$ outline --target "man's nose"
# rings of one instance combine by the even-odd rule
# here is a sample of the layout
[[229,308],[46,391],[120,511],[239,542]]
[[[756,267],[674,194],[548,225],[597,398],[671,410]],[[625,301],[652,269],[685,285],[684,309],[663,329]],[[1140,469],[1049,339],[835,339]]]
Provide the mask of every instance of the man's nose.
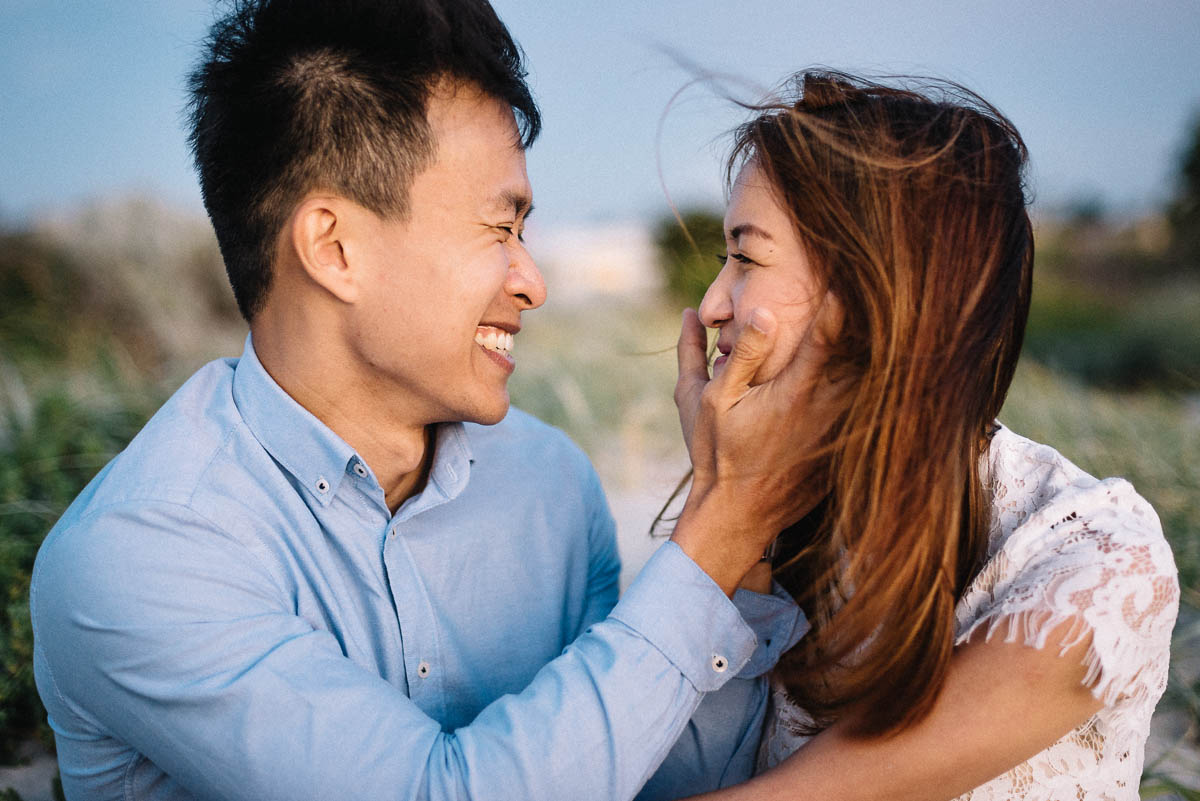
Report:
[[543,277],[524,245],[518,242],[511,257],[505,288],[509,295],[517,300],[521,310],[537,309],[545,302],[547,293]]

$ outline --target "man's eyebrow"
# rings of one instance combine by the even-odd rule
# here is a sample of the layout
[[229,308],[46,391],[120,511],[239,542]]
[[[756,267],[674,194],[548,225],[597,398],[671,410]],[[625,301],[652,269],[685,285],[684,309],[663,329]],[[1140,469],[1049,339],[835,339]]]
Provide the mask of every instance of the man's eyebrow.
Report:
[[773,241],[773,237],[767,232],[761,228],[751,223],[743,223],[731,228],[727,235],[727,239],[736,240],[745,235],[750,235],[759,237],[768,241]]
[[534,207],[531,196],[525,192],[517,190],[505,190],[500,193],[487,204],[491,208],[502,209],[506,211],[510,210],[514,211],[514,216],[528,218],[532,212]]

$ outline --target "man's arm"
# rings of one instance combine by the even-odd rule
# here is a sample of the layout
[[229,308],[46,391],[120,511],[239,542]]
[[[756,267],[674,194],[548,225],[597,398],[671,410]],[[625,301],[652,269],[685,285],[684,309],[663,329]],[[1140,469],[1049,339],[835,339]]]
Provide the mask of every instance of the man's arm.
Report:
[[[779,403],[772,394],[741,386],[771,349],[769,331],[746,328],[722,376],[688,396],[708,403],[687,424],[693,455],[705,455],[673,539],[655,554],[616,608],[538,673],[523,693],[497,699],[469,725],[447,733],[395,687],[345,657],[332,634],[295,614],[286,587],[238,540],[185,506],[144,503],[109,508],[50,536],[39,555],[31,595],[39,686],[61,740],[116,737],[195,794],[228,798],[450,798],[501,793],[528,798],[627,798],[636,793],[676,740],[703,694],[720,688],[752,658],[754,638],[727,597],[796,508],[775,469],[798,449],[777,428],[746,425]],[[65,785],[78,788],[115,765],[74,764],[60,751]],[[118,772],[111,789],[118,798],[129,775]]]
[[[609,617],[593,626],[539,673],[522,693],[497,699],[468,726],[447,733],[398,689],[345,657],[335,637],[292,613],[274,579],[240,543],[187,508],[161,504],[106,510],[56,538],[39,558],[32,601],[39,653],[39,683],[58,726],[89,724],[133,747],[193,794],[209,797],[265,799],[518,797],[536,799],[630,798],[660,762],[690,718],[703,693],[719,688],[750,658],[754,639],[729,600],[675,545],[662,548]],[[68,764],[63,771],[68,790],[87,766]]]
[[736,678],[717,691],[707,694],[661,767],[638,795],[639,801],[665,801],[746,782],[753,774],[769,696],[767,674],[783,653],[793,647],[808,630],[809,624],[803,613],[782,587],[771,582],[768,573],[769,592],[760,593],[739,589],[733,600],[743,618],[755,633],[757,644],[754,654]]

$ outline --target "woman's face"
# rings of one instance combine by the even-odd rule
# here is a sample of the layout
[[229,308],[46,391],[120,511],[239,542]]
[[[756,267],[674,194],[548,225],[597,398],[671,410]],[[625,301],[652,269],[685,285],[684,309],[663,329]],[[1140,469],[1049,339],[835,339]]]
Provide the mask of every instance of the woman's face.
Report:
[[787,214],[761,169],[752,161],[743,168],[735,181],[724,221],[727,255],[723,268],[708,289],[698,310],[701,321],[708,327],[719,329],[717,348],[721,352],[713,367],[714,377],[719,374],[743,326],[747,324],[754,309],[763,308],[773,313],[778,323],[774,347],[751,383],[758,384],[773,378],[798,355],[819,368],[821,346],[827,342],[833,316],[833,301],[823,292],[808,255]]

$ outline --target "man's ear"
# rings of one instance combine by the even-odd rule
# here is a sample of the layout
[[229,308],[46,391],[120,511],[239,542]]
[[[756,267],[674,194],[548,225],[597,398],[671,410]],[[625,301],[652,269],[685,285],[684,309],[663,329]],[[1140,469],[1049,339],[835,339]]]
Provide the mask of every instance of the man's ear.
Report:
[[295,210],[290,220],[288,242],[291,246],[292,254],[309,278],[344,303],[354,303],[358,297],[358,286],[343,246],[343,239],[348,232],[353,214],[349,202],[336,196],[314,195],[306,198]]

